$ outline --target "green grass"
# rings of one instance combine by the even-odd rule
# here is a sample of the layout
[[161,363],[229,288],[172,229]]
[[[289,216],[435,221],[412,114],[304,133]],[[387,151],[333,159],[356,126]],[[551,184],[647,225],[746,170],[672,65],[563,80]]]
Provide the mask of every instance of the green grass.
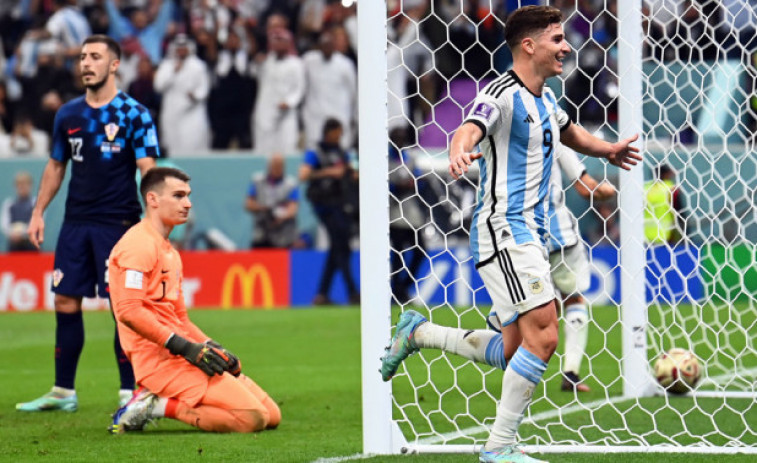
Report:
[[[77,413],[24,414],[14,411],[14,403],[29,400],[47,391],[53,380],[53,357],[54,317],[52,313],[0,314],[0,385],[0,462],[49,461],[53,462],[126,461],[185,462],[189,461],[310,462],[323,458],[350,456],[362,452],[360,377],[359,312],[354,309],[311,309],[272,311],[193,311],[190,316],[207,332],[241,357],[246,371],[280,403],[284,419],[279,429],[251,435],[224,435],[204,433],[177,422],[165,419],[141,433],[112,436],[105,432],[117,403],[117,373],[112,352],[112,319],[104,312],[85,313],[86,341],[77,379],[80,407]],[[469,395],[481,389],[482,379],[495,397],[498,393],[501,374],[428,352],[422,358],[432,362],[432,375],[437,386],[420,386],[421,405],[436,402],[439,389],[443,392],[439,401],[450,414],[459,411],[460,395],[452,383],[449,365],[455,366],[458,386]],[[552,461],[579,462],[708,462],[712,461],[745,462],[754,460],[753,456],[722,456],[618,454],[563,454],[547,456]],[[535,426],[523,426],[524,435],[549,433],[560,439],[571,438],[568,428],[589,425],[579,413],[556,420],[547,420]],[[369,458],[369,462],[476,462],[474,455],[414,455]],[[618,428],[619,415],[608,410],[597,410],[594,417],[603,428],[583,429],[601,439],[609,428]],[[490,398],[476,397],[468,401],[472,415],[489,424],[494,409]],[[618,373],[602,352],[591,363],[598,382]],[[547,394],[555,404],[571,404],[570,398],[556,390],[554,378],[545,382]],[[735,422],[722,405],[711,409],[721,425],[745,426],[745,421]],[[592,332],[592,345],[606,341],[613,349],[619,340],[610,332],[602,334],[597,330]],[[405,389],[409,376],[398,376],[394,389],[399,401],[413,397]],[[426,369],[420,357],[413,357],[406,362],[414,376]],[[706,419],[687,417],[688,429],[707,431]],[[657,421],[676,421],[674,412],[658,411]],[[595,390],[581,401],[591,401],[602,396],[598,383],[591,383]],[[648,418],[636,408],[629,413],[642,426]],[[449,425],[442,416],[434,416],[436,426],[444,432]],[[654,398],[644,405],[659,409],[666,398]],[[757,422],[754,411],[744,416],[747,424]],[[460,417],[458,422],[465,426],[475,424],[474,420]],[[535,403],[535,412],[547,410],[548,405]],[[600,323],[612,324],[610,315]],[[670,401],[677,408],[685,402]]]

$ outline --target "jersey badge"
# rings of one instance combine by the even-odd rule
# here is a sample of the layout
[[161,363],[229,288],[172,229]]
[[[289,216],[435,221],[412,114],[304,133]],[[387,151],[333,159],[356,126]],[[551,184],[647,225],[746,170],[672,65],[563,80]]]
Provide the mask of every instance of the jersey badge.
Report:
[[110,123],[104,126],[105,131],[108,141],[112,142],[115,138],[119,130],[119,126],[114,123]]
[[528,280],[529,287],[532,294],[540,294],[544,289],[544,287],[542,283],[540,278],[536,277],[533,277]]
[[479,103],[476,107],[473,113],[474,116],[478,116],[483,118],[489,120],[493,113],[493,107],[485,103]]
[[63,272],[59,269],[55,269],[53,273],[53,286],[56,287],[59,285],[64,275]]
[[143,273],[137,270],[127,269],[125,273],[125,288],[134,289],[142,289],[143,285]]

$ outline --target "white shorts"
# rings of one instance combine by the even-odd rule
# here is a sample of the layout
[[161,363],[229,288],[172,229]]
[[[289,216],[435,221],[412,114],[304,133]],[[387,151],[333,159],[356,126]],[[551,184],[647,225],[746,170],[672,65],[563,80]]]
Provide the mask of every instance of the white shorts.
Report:
[[549,259],[551,267],[551,273],[554,285],[565,297],[576,293],[582,293],[588,290],[590,285],[590,272],[589,263],[587,257],[587,252],[583,242],[579,240],[576,245],[558,250],[549,255]]
[[555,292],[550,274],[550,267],[546,250],[543,246],[533,243],[518,245],[511,242],[502,247],[494,259],[480,267],[478,271],[493,302],[493,308],[501,322],[501,326],[505,326],[515,321],[519,315],[552,301],[555,297]]

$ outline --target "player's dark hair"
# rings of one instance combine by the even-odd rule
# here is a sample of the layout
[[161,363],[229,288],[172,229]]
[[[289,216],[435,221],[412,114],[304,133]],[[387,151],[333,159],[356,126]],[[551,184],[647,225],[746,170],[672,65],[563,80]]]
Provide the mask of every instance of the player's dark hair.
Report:
[[184,182],[189,182],[191,178],[188,174],[178,169],[169,167],[156,167],[149,170],[142,179],[140,185],[140,193],[143,199],[146,203],[146,196],[148,192],[156,190],[163,186],[167,178],[175,178]]
[[112,38],[108,36],[101,34],[97,34],[88,37],[84,40],[83,45],[87,44],[96,43],[101,43],[106,45],[108,49],[114,54],[116,58],[120,60],[121,56],[121,48],[118,42]]
[[328,118],[324,123],[322,133],[323,137],[325,138],[328,133],[338,128],[342,128],[342,123],[338,120],[334,118]]
[[508,16],[505,25],[505,40],[508,46],[511,50],[515,50],[523,39],[544,30],[552,24],[561,23],[563,19],[562,13],[559,9],[548,6],[536,6],[532,5],[520,8],[516,10]]

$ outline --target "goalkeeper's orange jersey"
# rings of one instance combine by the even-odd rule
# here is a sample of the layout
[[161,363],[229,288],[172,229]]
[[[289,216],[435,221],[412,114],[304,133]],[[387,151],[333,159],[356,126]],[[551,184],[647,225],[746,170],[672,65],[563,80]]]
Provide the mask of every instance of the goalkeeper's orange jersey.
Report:
[[209,338],[189,320],[184,303],[181,283],[183,276],[180,256],[168,239],[161,236],[148,219],[144,219],[128,231],[111,251],[108,270],[111,300],[123,349],[133,366],[137,382],[143,384],[146,377],[151,376],[151,390],[156,393],[162,385],[184,372],[197,369],[180,357],[173,355],[163,346],[173,332],[193,342],[204,342]]

